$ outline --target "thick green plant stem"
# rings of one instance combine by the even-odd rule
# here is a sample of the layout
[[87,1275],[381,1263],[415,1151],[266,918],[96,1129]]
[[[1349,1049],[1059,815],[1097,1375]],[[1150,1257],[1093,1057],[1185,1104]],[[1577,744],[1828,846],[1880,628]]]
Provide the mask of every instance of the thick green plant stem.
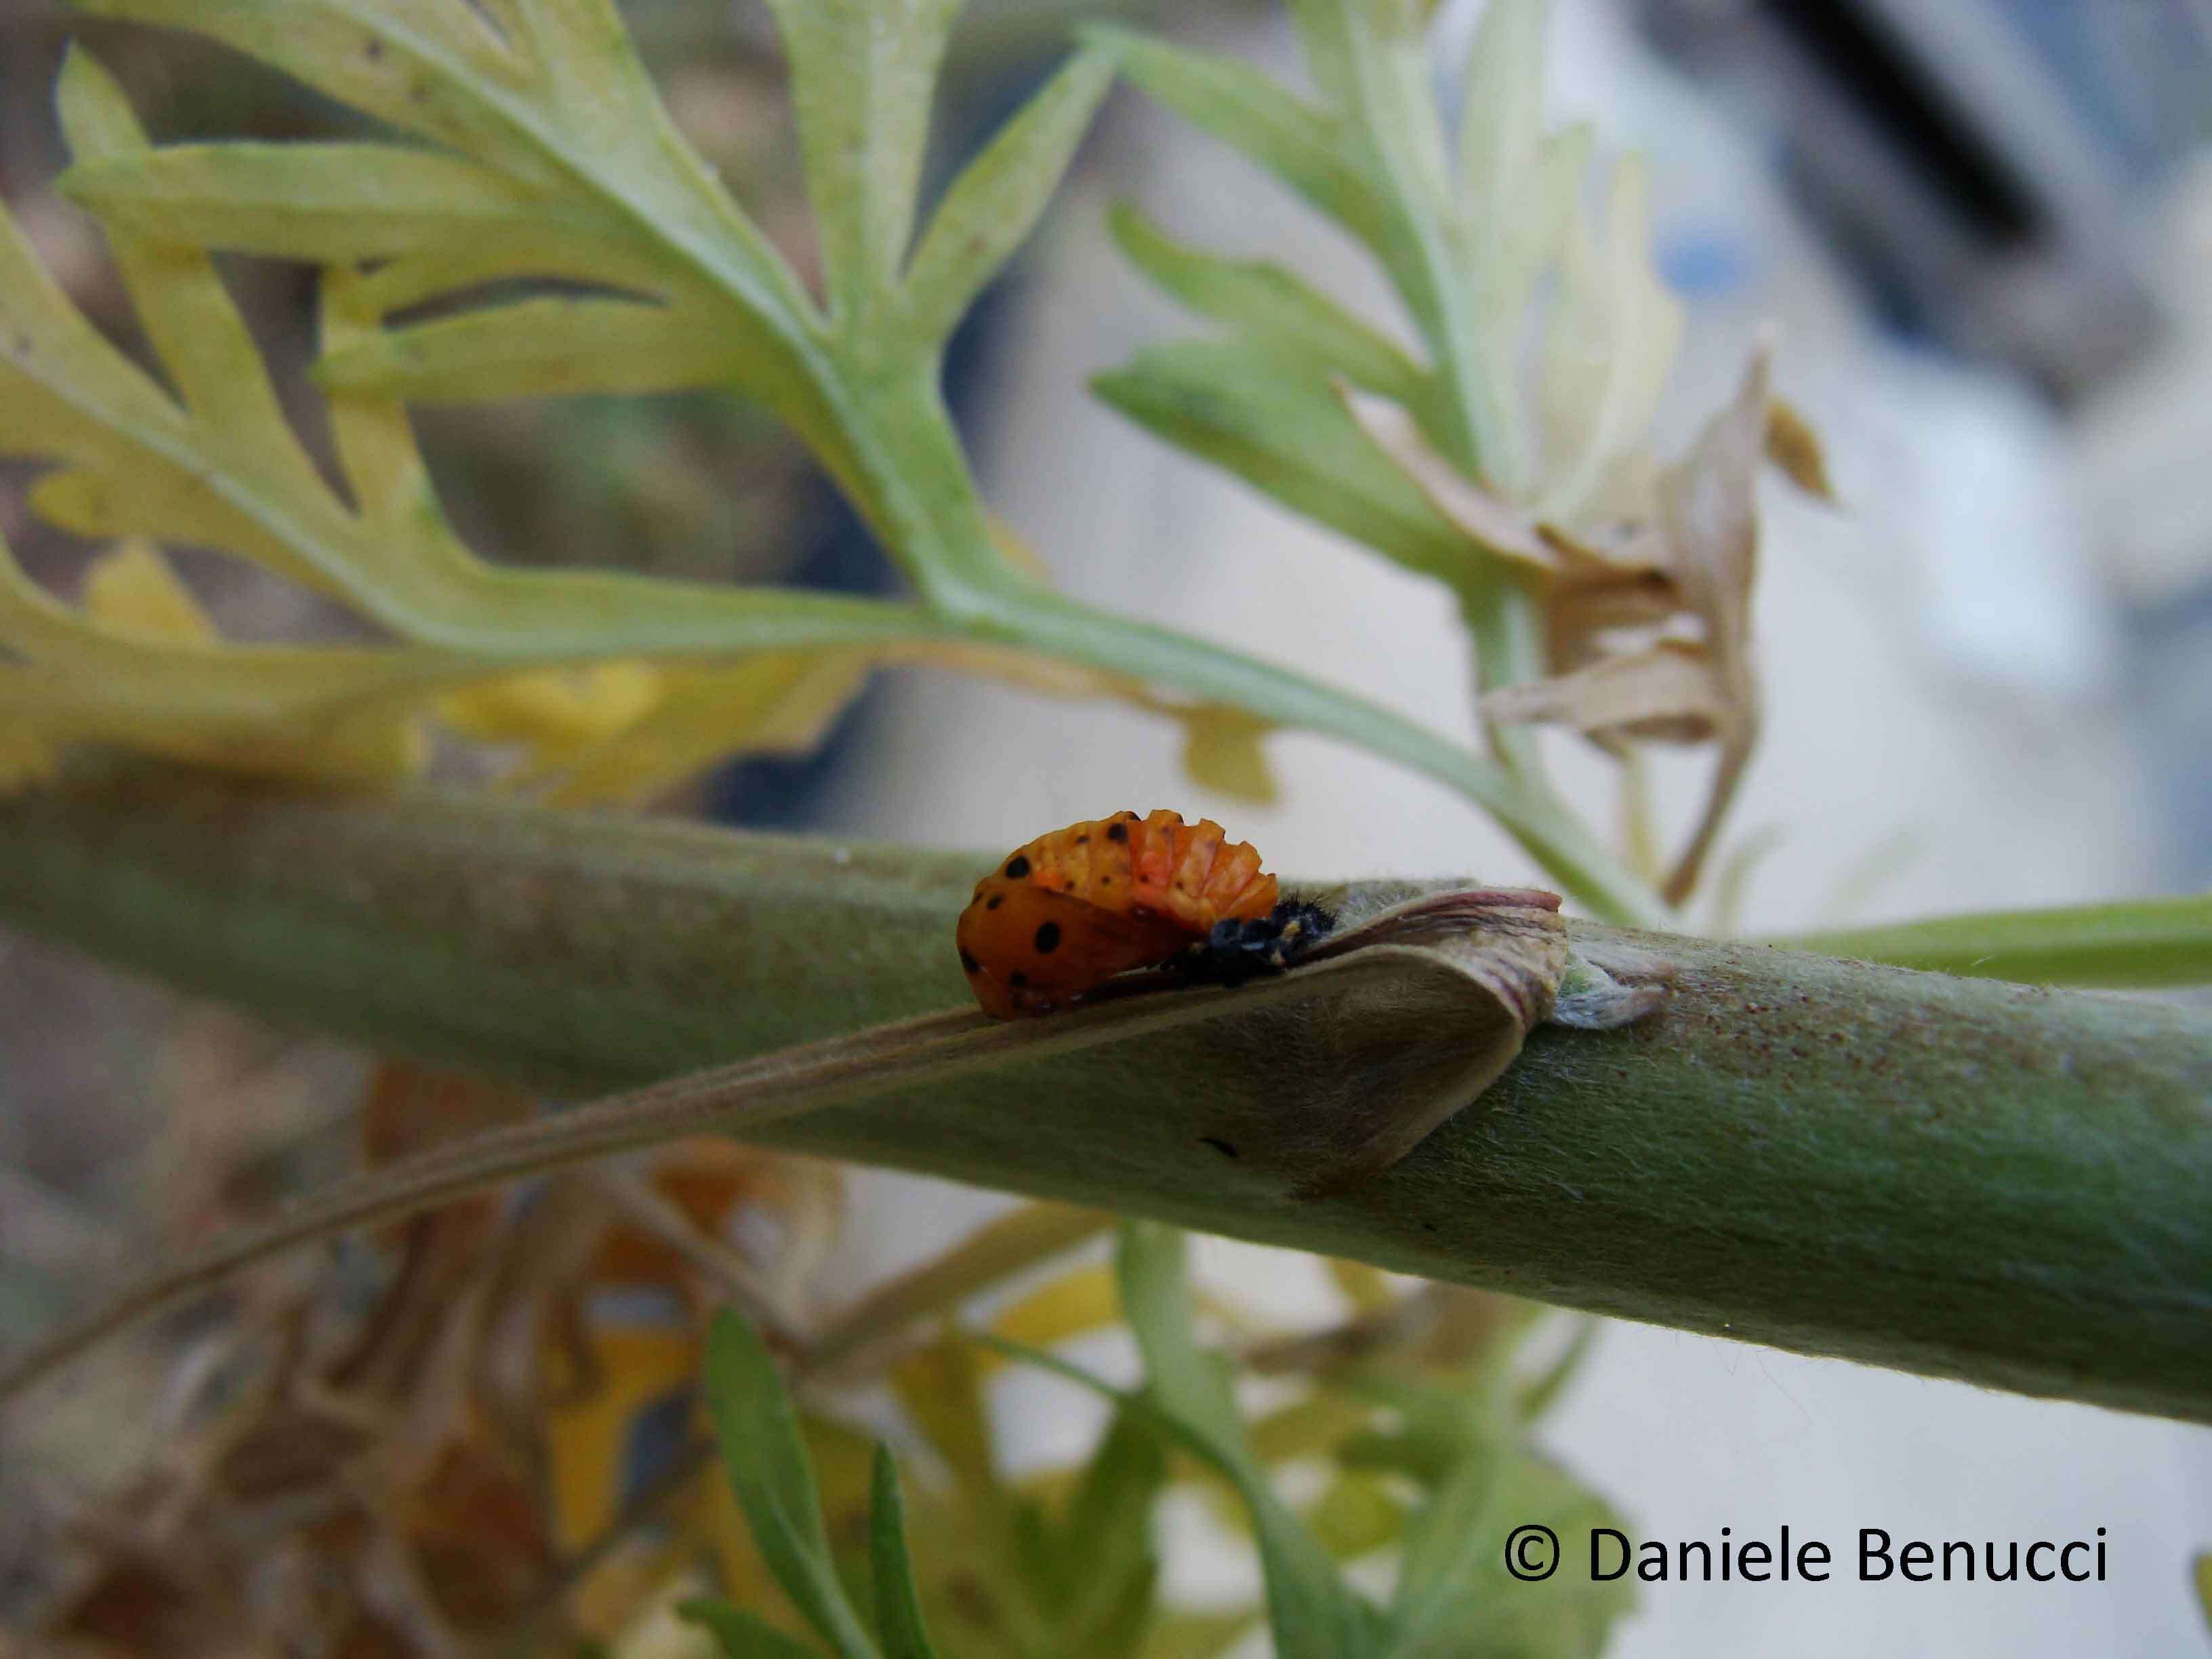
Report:
[[[2212,1422],[2212,1021],[2173,1007],[1587,926],[1575,942],[1599,961],[1665,958],[1675,976],[1664,1011],[1615,1033],[1540,1029],[1506,1077],[1382,1177],[1324,1200],[1291,1200],[1280,1176],[1200,1143],[1219,1094],[1294,1105],[1300,1078],[1280,1046],[1164,1036],[1141,1056],[1105,1048],[828,1108],[762,1127],[763,1141],[1104,1206],[1646,1321],[2037,1393]],[[0,807],[0,918],[200,990],[379,1045],[575,1095],[601,1092],[962,1001],[950,926],[977,872],[973,858],[430,799],[354,805],[262,794],[165,773],[124,772]]]

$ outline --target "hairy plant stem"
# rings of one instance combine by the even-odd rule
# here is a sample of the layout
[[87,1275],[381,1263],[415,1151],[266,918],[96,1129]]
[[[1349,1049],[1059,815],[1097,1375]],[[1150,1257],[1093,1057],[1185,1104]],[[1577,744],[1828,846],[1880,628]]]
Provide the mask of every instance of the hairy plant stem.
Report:
[[[1289,1102],[1299,1083],[1279,1051],[1188,1053],[1170,1036],[1139,1060],[1110,1046],[934,1081],[757,1125],[762,1142],[1035,1193],[1626,1316],[2032,1392],[2212,1422],[2212,1021],[2159,1004],[1952,978],[1778,951],[1577,926],[1577,947],[1601,962],[1663,956],[1675,973],[1666,1009],[1617,1033],[1540,1029],[1503,1079],[1383,1176],[1320,1200],[1291,1201],[1280,1178],[1200,1144],[1206,1107],[1188,1079],[1241,1066]],[[198,989],[380,1046],[573,1095],[598,1094],[963,1002],[950,926],[976,873],[972,858],[426,798],[365,805],[276,797],[169,773],[134,770],[87,779],[0,808],[0,917]]]

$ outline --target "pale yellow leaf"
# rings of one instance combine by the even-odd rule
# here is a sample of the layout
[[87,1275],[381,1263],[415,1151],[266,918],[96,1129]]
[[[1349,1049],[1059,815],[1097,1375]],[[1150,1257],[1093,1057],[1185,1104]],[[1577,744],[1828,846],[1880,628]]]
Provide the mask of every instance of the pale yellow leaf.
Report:
[[88,616],[118,635],[164,642],[211,646],[217,640],[212,623],[157,549],[149,544],[134,539],[99,556],[88,568],[84,580],[83,607]]
[[1683,324],[1682,307],[1664,289],[1651,263],[1648,183],[1641,161],[1632,155],[1616,163],[1602,226],[1596,234],[1579,222],[1570,229],[1563,253],[1560,294],[1552,313],[1542,361],[1540,400],[1548,453],[1539,516],[1568,524],[1585,516],[1618,461],[1642,440],[1677,351]]
[[440,699],[436,708],[441,719],[457,732],[484,741],[523,743],[535,757],[550,761],[573,755],[634,725],[660,698],[665,684],[664,672],[649,664],[617,660],[570,669],[550,669],[505,677],[465,688]]
[[523,771],[512,781],[519,787],[538,787],[554,805],[643,804],[731,755],[801,755],[816,748],[838,715],[860,691],[881,654],[865,649],[763,653],[726,667],[662,670],[657,698],[639,719]]
[[981,1370],[974,1345],[950,1332],[935,1341],[904,1354],[891,1366],[888,1378],[901,1405],[962,1488],[979,1496],[988,1492],[995,1483],[991,1431],[981,1392]]
[[[1063,1340],[1119,1323],[1121,1309],[1112,1267],[1105,1263],[1091,1263],[1069,1271],[1001,1309],[989,1322],[989,1329],[1000,1338],[1035,1347],[1049,1347]],[[997,1355],[984,1355],[985,1359],[998,1360]]]
[[1273,805],[1279,798],[1279,786],[1264,751],[1264,739],[1275,728],[1267,721],[1227,705],[1203,705],[1181,715],[1185,737],[1182,759],[1185,773],[1194,783],[1241,802],[1260,805]]
[[1357,1312],[1366,1314],[1385,1310],[1401,1299],[1388,1273],[1370,1264],[1332,1256],[1325,1261],[1328,1273]]
[[576,1549],[598,1538],[614,1517],[623,1493],[637,1413],[693,1382],[700,1360],[699,1343],[690,1333],[676,1328],[622,1325],[596,1331],[590,1340],[599,1385],[573,1402],[555,1407],[546,1413],[547,1478],[556,1541],[564,1549]]
[[1430,444],[1410,412],[1392,400],[1359,391],[1340,378],[1334,387],[1356,424],[1370,442],[1412,482],[1435,508],[1476,544],[1492,551],[1547,571],[1558,569],[1559,560],[1527,515],[1469,478]]

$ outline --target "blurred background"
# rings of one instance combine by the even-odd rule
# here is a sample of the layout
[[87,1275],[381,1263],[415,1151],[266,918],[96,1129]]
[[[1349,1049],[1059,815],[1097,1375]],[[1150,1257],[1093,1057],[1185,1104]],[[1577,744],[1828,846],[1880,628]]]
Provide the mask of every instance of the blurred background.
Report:
[[[1733,819],[1702,925],[1754,932],[2204,888],[2212,879],[2212,12],[2208,0],[1557,0],[1552,37],[1552,110],[1651,159],[1658,264],[1692,319],[1658,448],[1675,452],[1732,384],[1759,323],[1781,325],[1780,389],[1821,431],[1844,511],[1770,490],[1757,618],[1768,733]],[[1621,1324],[1610,1328],[1546,1439],[1654,1536],[1771,1534],[2030,1540],[2110,1533],[2106,1585],[1651,1586],[1618,1653],[2162,1653],[2203,1650],[2185,1561],[2212,1539],[2212,1439],[2201,1431]],[[1120,259],[1104,232],[1106,207],[1134,198],[1171,233],[1288,264],[1387,318],[1383,286],[1348,245],[1246,163],[1125,92],[1109,108],[1045,230],[957,343],[950,386],[993,504],[1079,595],[1308,667],[1455,733],[1469,733],[1468,650],[1445,592],[1385,566],[1141,433],[1086,393],[1087,377],[1191,325]],[[37,1320],[114,1222],[193,1231],[329,1168],[361,1061],[16,940],[0,957],[0,1200],[9,1256],[49,1270],[0,1282],[0,1317]],[[731,767],[688,804],[724,819],[996,851],[1072,818],[1163,805],[1219,817],[1293,876],[1468,873],[1510,883],[1539,873],[1462,802],[1380,763],[1300,737],[1270,744],[1279,798],[1263,808],[1207,796],[1182,775],[1173,728],[1117,707],[1076,707],[918,672],[884,676],[814,758]],[[720,399],[664,398],[436,411],[421,422],[452,510],[488,556],[873,590],[896,580],[793,443]],[[0,188],[59,278],[105,327],[131,328],[90,224],[46,191],[61,161],[49,95],[69,31],[95,40],[161,137],[340,131],[342,113],[231,58],[149,33],[83,26],[40,0],[0,3]],[[757,3],[627,0],[678,119],[802,264],[807,234],[772,32]],[[1017,105],[1064,48],[1070,0],[971,3],[942,109],[942,168]],[[850,1288],[943,1246],[1006,1200],[907,1177],[860,1171],[836,1269]],[[1296,43],[1276,6],[1120,7],[1296,79]],[[268,638],[329,624],[292,594],[187,556],[185,572],[233,634]],[[230,272],[276,362],[295,377],[310,348],[307,274],[242,263]],[[1200,1254],[1201,1271],[1291,1317],[1330,1306],[1323,1277],[1265,1252],[1222,1244]],[[85,550],[23,514],[20,470],[0,470],[0,526],[33,571],[66,592]],[[1037,1456],[1068,1452],[1095,1424],[1010,1384],[1016,1442]],[[1563,738],[1552,758],[1596,821],[1613,821],[1610,771]],[[1662,820],[1678,835],[1697,803],[1702,758],[1654,765]],[[1455,63],[1481,4],[1443,0],[1441,63]]]

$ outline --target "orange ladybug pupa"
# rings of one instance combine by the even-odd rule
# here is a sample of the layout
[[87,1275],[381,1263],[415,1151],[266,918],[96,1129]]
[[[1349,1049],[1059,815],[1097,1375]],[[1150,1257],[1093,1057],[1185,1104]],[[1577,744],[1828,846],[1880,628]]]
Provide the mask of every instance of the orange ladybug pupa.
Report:
[[1181,957],[1194,977],[1232,981],[1254,970],[1284,966],[1289,945],[1326,931],[1327,920],[1310,906],[1280,904],[1277,879],[1261,869],[1260,854],[1248,842],[1230,843],[1221,826],[1206,818],[1188,825],[1177,813],[1162,809],[1140,818],[1133,811],[1074,824],[1033,841],[1012,853],[979,883],[956,931],[961,965],[984,1012],[1000,1019],[1044,1014],[1068,1006],[1115,975]]

